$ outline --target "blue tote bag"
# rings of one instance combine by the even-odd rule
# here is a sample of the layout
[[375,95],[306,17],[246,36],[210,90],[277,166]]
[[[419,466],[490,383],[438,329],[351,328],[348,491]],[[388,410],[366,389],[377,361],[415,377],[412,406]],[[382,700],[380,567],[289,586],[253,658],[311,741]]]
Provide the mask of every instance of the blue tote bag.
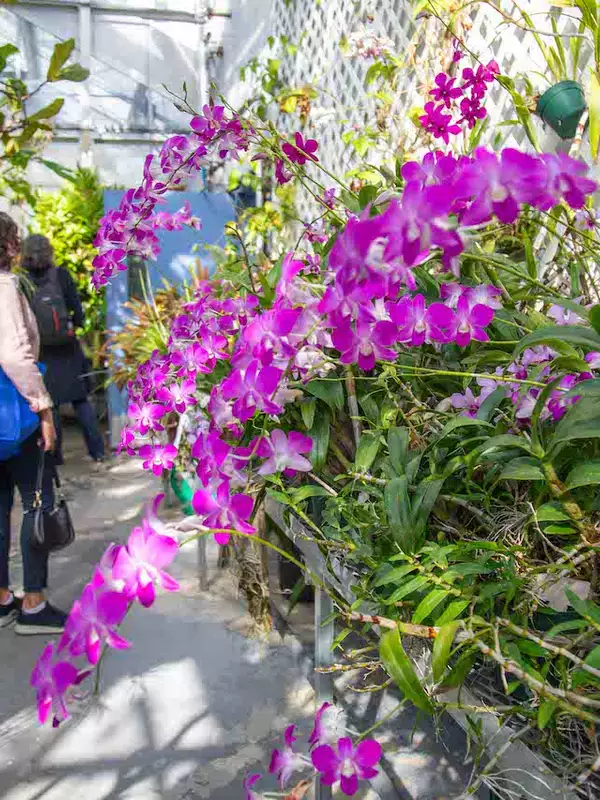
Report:
[[[37,430],[40,424],[39,416],[31,410],[27,401],[18,391],[4,371],[0,367],[0,461],[5,461],[18,453],[23,442]],[[44,368],[38,365],[43,374]]]

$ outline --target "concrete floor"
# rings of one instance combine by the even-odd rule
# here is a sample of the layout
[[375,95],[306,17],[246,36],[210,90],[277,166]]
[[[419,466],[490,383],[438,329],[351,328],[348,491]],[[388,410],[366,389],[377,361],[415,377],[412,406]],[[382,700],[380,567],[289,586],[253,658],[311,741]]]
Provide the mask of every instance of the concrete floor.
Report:
[[[172,571],[183,585],[181,594],[160,597],[152,610],[134,609],[122,630],[134,647],[125,653],[111,653],[105,661],[100,700],[84,697],[73,720],[56,731],[37,727],[33,696],[28,684],[31,669],[45,641],[43,637],[18,638],[11,628],[0,630],[0,797],[4,800],[63,800],[67,798],[147,800],[231,799],[242,796],[241,781],[246,771],[268,764],[270,752],[289,720],[300,721],[314,710],[312,691],[291,648],[282,642],[269,644],[246,638],[235,629],[244,613],[237,602],[210,592],[201,595],[197,590],[195,545],[190,545],[179,557]],[[146,500],[160,487],[131,460],[117,463],[108,473],[93,474],[76,439],[69,436],[68,460],[63,470],[79,539],[71,548],[53,557],[51,567],[52,601],[67,609],[91,574],[92,567],[110,541],[123,541]],[[13,585],[19,586],[18,565],[14,559]],[[215,549],[208,554],[214,561]]]
[[[182,584],[181,593],[161,596],[150,611],[136,607],[123,625],[123,634],[134,643],[130,652],[110,653],[104,664],[100,699],[82,695],[72,721],[55,731],[36,724],[34,698],[28,684],[31,669],[45,642],[44,637],[18,638],[10,628],[0,631],[0,799],[11,800],[232,800],[243,797],[241,782],[246,771],[266,771],[272,748],[280,742],[283,729],[293,720],[306,733],[315,707],[314,695],[306,676],[312,672],[302,637],[273,635],[269,644],[244,636],[245,612],[222,576],[204,594],[198,591],[195,543],[182,550],[171,570]],[[108,472],[94,473],[76,430],[65,428],[67,462],[62,471],[78,536],[73,546],[51,558],[51,600],[64,608],[70,607],[109,541],[123,542],[147,500],[160,489],[158,480],[143,472],[132,458],[115,462]],[[461,764],[465,740],[458,728],[439,727],[406,709],[391,727],[381,728],[391,779],[384,774],[356,796],[368,800],[441,800],[459,796],[470,768]],[[345,694],[351,721],[361,731],[382,715],[397,697]],[[18,553],[14,553],[13,585],[19,587]],[[208,556],[215,576],[216,547],[211,545]],[[260,786],[277,789],[269,778]]]

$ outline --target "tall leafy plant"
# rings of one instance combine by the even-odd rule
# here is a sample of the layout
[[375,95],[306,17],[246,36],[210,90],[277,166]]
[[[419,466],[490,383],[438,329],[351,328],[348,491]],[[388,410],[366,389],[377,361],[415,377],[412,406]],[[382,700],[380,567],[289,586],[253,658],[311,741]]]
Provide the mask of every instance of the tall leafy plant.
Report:
[[35,198],[35,207],[32,227],[36,231],[48,237],[54,249],[55,264],[68,270],[74,280],[83,303],[85,314],[85,325],[83,331],[93,351],[97,351],[105,326],[105,311],[103,295],[91,290],[92,259],[96,253],[93,242],[103,211],[103,188],[96,171],[79,167],[59,192],[38,192]]
[[26,202],[34,205],[35,199],[26,176],[26,169],[32,161],[39,161],[62,176],[70,173],[61,165],[43,158],[43,148],[51,140],[54,121],[64,105],[64,98],[55,98],[45,106],[35,111],[31,110],[31,99],[46,85],[63,81],[80,82],[87,79],[89,71],[77,63],[67,64],[75,47],[75,40],[69,39],[55,45],[48,67],[45,80],[32,89],[13,70],[15,56],[19,53],[18,47],[10,42],[0,47],[0,193],[13,202]]

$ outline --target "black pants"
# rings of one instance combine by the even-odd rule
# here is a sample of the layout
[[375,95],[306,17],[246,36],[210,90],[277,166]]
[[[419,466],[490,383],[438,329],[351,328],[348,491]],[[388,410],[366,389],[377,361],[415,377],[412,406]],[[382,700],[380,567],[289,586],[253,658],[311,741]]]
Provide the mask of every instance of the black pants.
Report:
[[[92,404],[88,398],[72,402],[73,407],[78,425],[82,431],[89,455],[95,461],[103,459],[105,455],[104,440],[98,424],[96,413]],[[55,425],[57,432],[57,444],[56,448],[57,460],[59,464],[63,464],[62,443],[62,426],[60,418],[59,409],[57,408],[54,415],[55,419]]]
[[[10,520],[14,497],[14,488],[18,488],[21,498],[24,512],[31,510],[34,502],[39,458],[39,430],[23,443],[19,454],[8,460],[0,462],[0,588],[9,589]],[[30,544],[30,535],[33,518],[32,513],[24,513],[21,528],[21,550],[22,554],[25,592],[40,592],[47,587],[48,553],[32,548]],[[46,457],[43,482],[42,503],[43,510],[51,510],[54,504],[54,494],[51,459]]]

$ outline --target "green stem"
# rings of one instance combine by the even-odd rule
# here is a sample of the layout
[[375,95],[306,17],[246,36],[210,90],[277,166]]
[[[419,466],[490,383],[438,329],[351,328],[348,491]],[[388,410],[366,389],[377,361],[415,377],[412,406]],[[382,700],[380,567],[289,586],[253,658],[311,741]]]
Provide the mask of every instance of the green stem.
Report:
[[[397,368],[400,371],[406,370],[427,375],[441,375],[458,377],[481,378],[490,378],[490,373],[481,373],[454,371],[412,366],[402,366]],[[523,379],[517,379],[510,376],[500,376],[492,375],[495,382],[514,383],[545,388],[546,384],[538,381],[534,381]]]

